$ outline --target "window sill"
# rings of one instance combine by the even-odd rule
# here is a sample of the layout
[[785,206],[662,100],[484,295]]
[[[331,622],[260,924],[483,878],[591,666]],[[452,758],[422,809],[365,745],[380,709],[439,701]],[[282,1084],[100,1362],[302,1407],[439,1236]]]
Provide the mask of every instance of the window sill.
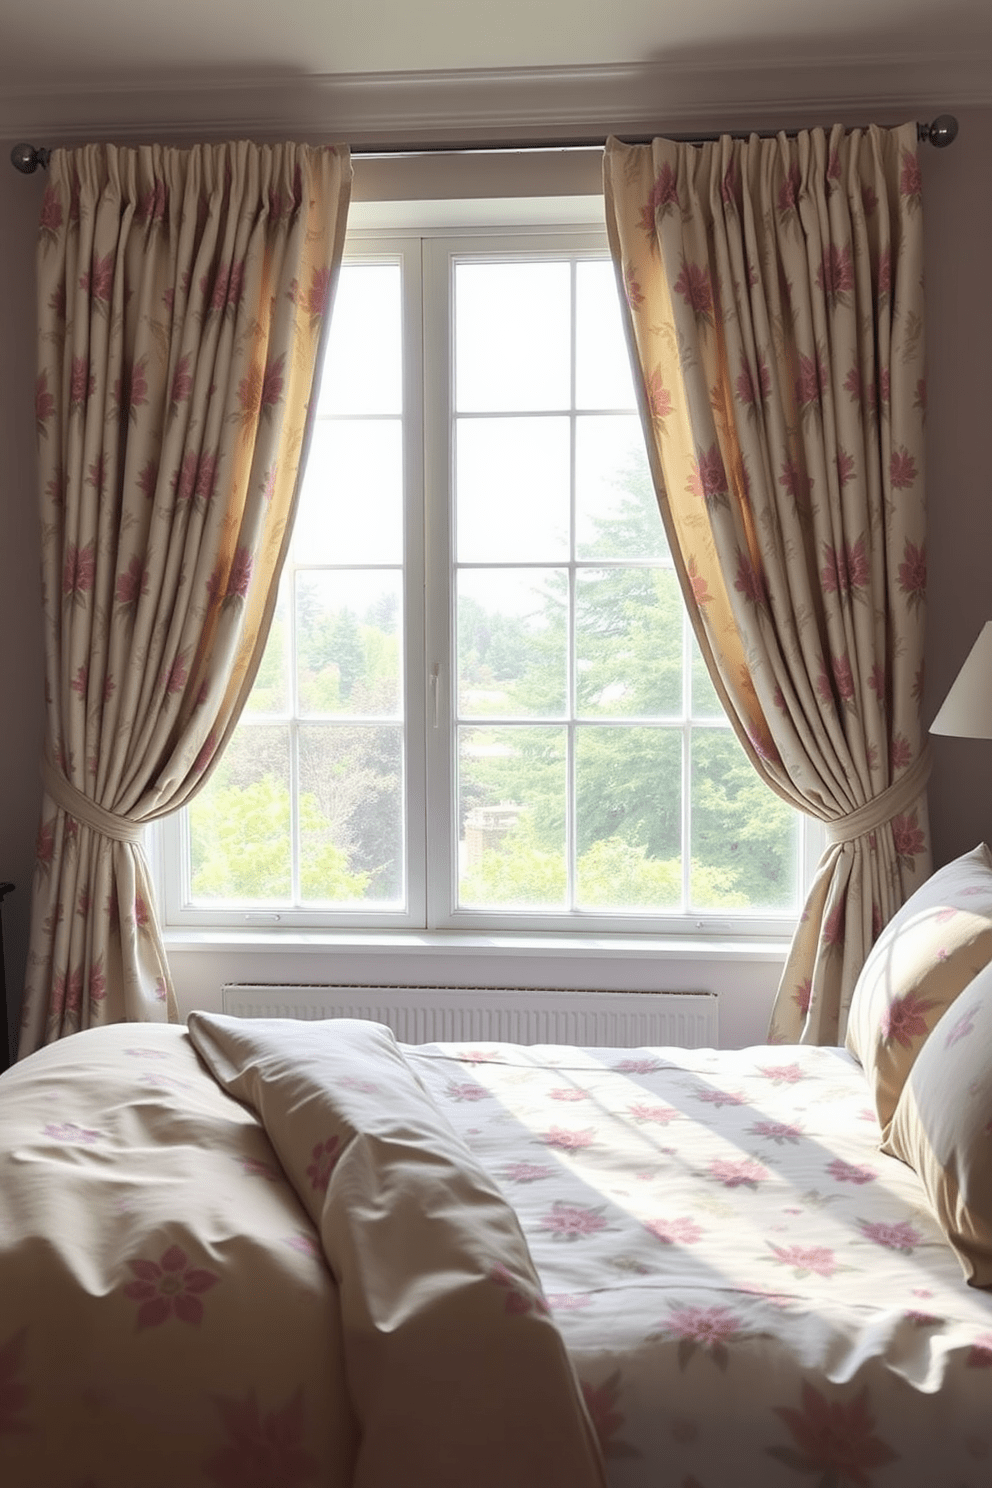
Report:
[[302,928],[273,930],[269,925],[239,929],[174,927],[165,931],[163,937],[168,953],[276,952],[289,958],[322,952],[370,955],[489,956],[493,954],[558,959],[576,957],[622,959],[782,962],[790,942],[790,935],[751,937],[710,936],[706,937],[645,935],[458,931],[334,931]]

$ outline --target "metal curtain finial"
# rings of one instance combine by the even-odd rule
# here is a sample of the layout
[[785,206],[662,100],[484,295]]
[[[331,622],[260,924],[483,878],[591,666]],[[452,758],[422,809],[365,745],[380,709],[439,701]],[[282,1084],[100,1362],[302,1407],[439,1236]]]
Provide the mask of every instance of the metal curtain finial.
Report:
[[957,137],[959,126],[957,118],[949,114],[942,114],[928,124],[918,125],[918,135],[920,139],[932,145],[936,148],[944,148],[951,144]]
[[47,168],[51,155],[51,151],[43,147],[35,147],[23,141],[13,146],[11,153],[11,162],[18,171],[24,174],[33,174],[39,165],[43,168]]

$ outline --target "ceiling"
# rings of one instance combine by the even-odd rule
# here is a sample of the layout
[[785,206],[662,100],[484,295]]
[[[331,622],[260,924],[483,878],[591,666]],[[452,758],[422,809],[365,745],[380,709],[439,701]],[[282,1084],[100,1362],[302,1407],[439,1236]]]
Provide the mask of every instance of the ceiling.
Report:
[[544,132],[554,110],[570,130],[605,108],[670,118],[715,115],[729,109],[775,109],[876,98],[883,107],[931,99],[948,107],[992,102],[992,3],[988,0],[750,0],[444,0],[280,0],[173,0],[157,6],[138,0],[55,0],[43,6],[0,0],[0,129],[107,125],[222,124],[253,117],[263,125],[318,118],[329,127],[354,127],[363,115],[369,139],[398,127],[463,129],[476,118],[484,129],[506,112]]

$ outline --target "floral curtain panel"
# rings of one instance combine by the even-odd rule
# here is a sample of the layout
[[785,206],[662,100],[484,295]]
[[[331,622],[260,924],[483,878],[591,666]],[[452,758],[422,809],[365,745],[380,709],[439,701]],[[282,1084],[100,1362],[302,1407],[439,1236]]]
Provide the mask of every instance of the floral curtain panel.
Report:
[[625,291],[632,355],[640,373],[642,416],[662,515],[700,647],[728,714],[759,775],[792,805],[826,823],[828,843],[785,966],[769,1035],[774,1041],[841,1042],[855,980],[877,932],[931,869],[925,789],[929,763],[921,727],[926,560],[923,466],[924,380],[921,183],[914,124],[895,130],[833,131],[692,146],[662,140],[634,148],[610,140],[605,159],[607,218],[615,263]]
[[53,152],[38,245],[39,367],[36,392],[43,558],[47,726],[44,790],[19,1054],[90,1024],[177,1017],[141,839],[143,824],[183,806],[203,783],[238,720],[264,647],[293,512],[321,338],[340,262],[351,175],[347,150],[282,144],[262,147],[242,142],[189,149],[89,147]]

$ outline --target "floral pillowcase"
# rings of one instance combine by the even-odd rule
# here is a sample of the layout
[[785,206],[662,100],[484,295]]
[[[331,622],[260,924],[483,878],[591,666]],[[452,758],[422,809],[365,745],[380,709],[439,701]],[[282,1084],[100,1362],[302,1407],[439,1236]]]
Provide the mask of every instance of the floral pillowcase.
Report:
[[915,1062],[898,1103],[883,1150],[909,1164],[920,1176],[937,1218],[961,1262],[967,1280],[976,1287],[992,1286],[992,1027],[992,963],[964,991],[938,1022]]
[[948,1007],[992,960],[992,853],[984,843],[935,873],[892,918],[871,950],[854,990],[845,1045],[863,1066],[875,1100],[883,1137],[887,1137],[899,1097],[921,1048]]

